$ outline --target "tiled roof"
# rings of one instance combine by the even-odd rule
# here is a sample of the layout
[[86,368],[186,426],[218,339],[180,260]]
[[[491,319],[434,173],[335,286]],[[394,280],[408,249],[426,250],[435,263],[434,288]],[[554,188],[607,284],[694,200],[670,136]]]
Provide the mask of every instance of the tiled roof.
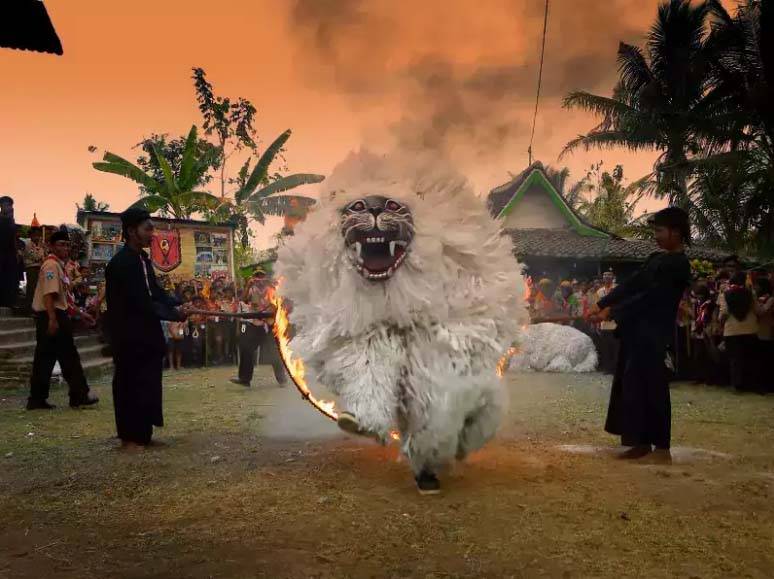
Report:
[[516,176],[509,182],[499,186],[491,190],[487,197],[487,206],[493,218],[497,218],[521,185],[533,170],[537,168],[542,170],[543,166],[540,162],[536,162]]
[[[518,257],[544,257],[617,261],[643,261],[650,255],[658,250],[657,244],[649,241],[614,238],[603,238],[582,236],[570,229],[512,229],[505,232],[512,237],[514,248],[514,254]],[[723,259],[728,253],[706,247],[694,246],[687,250],[688,257],[692,259],[696,258],[715,262]]]
[[6,0],[0,4],[0,47],[41,52],[61,55],[63,52],[60,40],[52,24],[42,0]]
[[[544,179],[537,179],[538,183],[542,182],[546,195],[554,197],[565,207],[567,212],[573,217],[567,220],[571,226],[573,218],[577,221],[577,225],[588,230],[590,234],[600,236],[609,236],[609,233],[592,225],[572,207],[549,179],[544,166],[540,161],[536,161],[525,170],[510,181],[491,190],[487,198],[487,206],[492,217],[497,219],[529,178],[537,171]],[[518,206],[513,210],[518,211]]]

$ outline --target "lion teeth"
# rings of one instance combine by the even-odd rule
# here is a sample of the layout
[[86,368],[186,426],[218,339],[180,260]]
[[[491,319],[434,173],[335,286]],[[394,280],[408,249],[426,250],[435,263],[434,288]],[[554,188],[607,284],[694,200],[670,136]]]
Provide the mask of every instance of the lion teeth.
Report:
[[395,241],[391,241],[389,245],[389,248],[391,257],[394,257],[395,253],[396,243]]
[[370,237],[366,239],[367,244],[368,243],[383,243],[385,242],[385,238],[381,237]]

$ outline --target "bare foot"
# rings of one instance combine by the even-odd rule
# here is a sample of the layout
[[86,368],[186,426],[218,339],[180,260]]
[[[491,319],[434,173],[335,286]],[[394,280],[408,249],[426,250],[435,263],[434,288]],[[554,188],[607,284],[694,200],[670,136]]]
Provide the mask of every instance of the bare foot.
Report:
[[650,445],[641,445],[632,447],[616,456],[618,459],[629,460],[634,460],[642,458],[652,453],[652,449]]
[[134,442],[128,441],[122,441],[121,450],[128,453],[133,454],[144,452],[146,447],[143,445]]
[[669,449],[655,449],[648,458],[648,462],[652,462],[657,464],[666,465],[672,465],[672,457],[671,453]]

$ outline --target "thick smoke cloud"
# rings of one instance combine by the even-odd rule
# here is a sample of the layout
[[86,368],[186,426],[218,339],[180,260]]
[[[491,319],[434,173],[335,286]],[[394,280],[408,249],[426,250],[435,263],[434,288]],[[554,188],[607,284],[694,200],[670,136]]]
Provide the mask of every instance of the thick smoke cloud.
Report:
[[[543,19],[543,0],[432,1],[396,0],[296,0],[289,14],[289,25],[296,43],[295,64],[310,84],[347,94],[354,109],[383,108],[391,114],[381,127],[401,149],[430,149],[477,162],[484,157],[491,160],[508,150],[527,150],[534,103]],[[542,116],[558,114],[563,96],[573,89],[610,92],[616,77],[616,52],[619,41],[640,42],[656,10],[657,0],[554,0],[551,5],[541,103]],[[550,123],[540,123],[535,143],[554,137],[556,130]]]

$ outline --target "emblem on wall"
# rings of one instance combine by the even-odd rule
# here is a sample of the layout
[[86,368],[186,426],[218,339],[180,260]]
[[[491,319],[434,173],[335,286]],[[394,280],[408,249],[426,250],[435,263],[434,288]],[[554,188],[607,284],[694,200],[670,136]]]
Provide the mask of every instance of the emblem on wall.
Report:
[[178,267],[181,263],[181,244],[180,233],[178,229],[170,229],[166,230],[156,229],[151,245],[151,259],[154,266],[160,271],[165,272],[169,272]]

